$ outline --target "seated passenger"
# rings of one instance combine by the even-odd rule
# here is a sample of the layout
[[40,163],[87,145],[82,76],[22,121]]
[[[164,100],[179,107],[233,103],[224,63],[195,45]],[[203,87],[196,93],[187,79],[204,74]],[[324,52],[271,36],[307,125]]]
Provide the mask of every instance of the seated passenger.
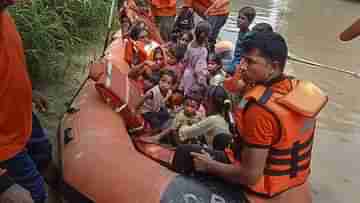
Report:
[[185,98],[184,97],[182,92],[178,90],[175,90],[172,95],[168,104],[169,110],[171,110],[171,113],[173,117],[182,110],[184,109],[184,106],[183,106]]
[[209,81],[209,85],[216,86],[222,86],[225,79],[226,74],[224,70],[223,71],[222,57],[214,53],[210,53],[208,57],[208,63]]
[[[200,114],[198,112],[200,108],[201,102],[201,98],[189,97],[185,98],[184,109],[177,113],[173,122],[172,128],[177,132],[182,128],[186,126],[192,126],[192,125],[197,123],[203,119],[204,117]],[[191,142],[191,140],[179,135],[178,133],[175,133],[174,139],[175,137],[176,144],[182,144]]]
[[229,126],[225,119],[225,114],[226,116],[228,110],[227,108],[229,103],[228,97],[225,91],[222,87],[218,86],[210,86],[208,90],[204,100],[205,107],[207,111],[207,117],[197,123],[190,126],[186,126],[182,127],[179,131],[179,136],[184,140],[195,138],[202,136],[204,136],[208,145],[212,146],[215,136],[222,134],[230,134]]
[[145,120],[149,123],[152,129],[162,129],[166,123],[170,118],[170,115],[166,107],[166,104],[170,98],[172,94],[172,88],[176,81],[176,77],[174,72],[170,70],[165,69],[161,71],[159,84],[155,86],[151,89],[146,92],[143,99],[141,111]]
[[[161,47],[156,47],[151,53],[149,59],[149,60],[153,62],[150,65],[151,66],[146,67],[145,74],[151,75],[152,77],[152,78],[156,79],[157,82],[155,83],[159,82],[160,78],[160,72],[166,65],[166,59],[164,51]],[[146,64],[148,65],[150,64]]]
[[184,32],[179,35],[179,38],[176,44],[176,58],[177,56],[178,60],[182,60],[183,59],[188,48],[188,45],[193,41],[194,37],[192,33],[190,32]]

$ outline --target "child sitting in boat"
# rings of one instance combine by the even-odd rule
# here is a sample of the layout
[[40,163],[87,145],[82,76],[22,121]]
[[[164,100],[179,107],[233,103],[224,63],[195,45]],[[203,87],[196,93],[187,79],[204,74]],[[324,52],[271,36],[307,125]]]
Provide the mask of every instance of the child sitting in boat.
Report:
[[166,58],[164,50],[160,47],[156,47],[152,52],[150,55],[150,56],[149,60],[153,62],[150,66],[144,68],[148,68],[145,72],[146,74],[151,75],[152,78],[156,79],[157,82],[155,83],[158,83],[160,79],[160,72],[166,65]]
[[[171,104],[169,107],[173,110],[172,115],[174,118],[170,127],[164,130],[158,134],[151,137],[147,138],[147,140],[153,142],[157,142],[161,140],[165,137],[169,138],[168,141],[177,146],[177,145],[187,143],[196,143],[196,138],[188,138],[183,136],[179,136],[178,131],[182,128],[186,126],[190,126],[199,122],[206,117],[202,111],[201,107],[201,99],[203,99],[201,94],[194,93],[190,96],[186,97],[184,103],[182,100],[182,95],[180,92],[176,92],[171,99]],[[175,111],[174,106],[175,108],[178,107],[177,111]],[[176,107],[174,104],[177,103]],[[176,99],[177,101],[172,101]],[[181,102],[180,100],[181,97]]]
[[206,108],[207,112],[207,117],[201,120],[201,121],[190,126],[183,126],[179,131],[179,135],[183,140],[196,139],[201,138],[199,137],[204,136],[207,144],[212,147],[214,138],[218,136],[230,135],[229,125],[225,119],[228,109],[230,102],[227,94],[223,87],[219,86],[210,86],[204,99],[204,104]]
[[249,29],[250,24],[252,23],[256,15],[256,12],[254,8],[250,7],[244,7],[239,10],[237,23],[240,30],[239,31],[237,40],[233,59],[230,65],[225,67],[225,71],[230,74],[234,74],[236,67],[237,64],[239,64],[243,53],[243,43],[245,38],[247,34],[250,30]]
[[186,51],[184,59],[185,69],[184,74],[181,81],[180,87],[184,92],[185,97],[190,93],[192,89],[200,87],[206,88],[208,86],[207,81],[207,77],[208,73],[207,68],[207,54],[208,56],[207,43],[208,37],[211,29],[209,23],[205,21],[201,21],[196,27],[195,32],[195,41],[191,42]]
[[207,60],[208,65],[209,79],[209,85],[215,86],[219,86],[218,85],[222,86],[226,76],[225,70],[224,72],[223,68],[222,59],[220,55],[215,53],[210,53],[208,57],[208,62]]
[[[178,78],[182,78],[184,71],[184,65],[180,57],[179,59],[177,56],[178,49],[177,51],[176,46],[172,46],[167,49],[167,55],[166,53],[167,59],[167,68],[174,71],[176,73],[176,77]],[[180,81],[178,80],[175,86],[175,89],[177,89],[179,85]]]
[[179,38],[176,44],[176,50],[177,48],[176,54],[177,52],[176,57],[180,60],[182,60],[183,59],[188,48],[188,45],[193,41],[194,37],[192,33],[190,32],[183,32],[179,37]]
[[[174,119],[172,128],[176,130],[176,131],[177,132],[182,128],[186,126],[192,126],[192,125],[197,123],[203,119],[203,115],[198,113],[199,109],[200,109],[201,101],[202,98],[197,98],[193,95],[189,96],[185,99],[184,106],[183,110],[182,110],[176,114],[175,119]],[[177,133],[175,133],[174,139],[175,138],[176,145],[180,144],[189,143],[190,139],[187,139],[187,137],[181,136]]]
[[170,115],[166,107],[166,104],[170,98],[172,94],[172,88],[176,81],[176,74],[172,71],[167,69],[163,69],[160,74],[160,79],[159,84],[155,86],[151,89],[146,92],[143,99],[142,106],[142,113],[144,118],[150,125],[152,129],[159,129],[163,128],[164,124],[170,119]]

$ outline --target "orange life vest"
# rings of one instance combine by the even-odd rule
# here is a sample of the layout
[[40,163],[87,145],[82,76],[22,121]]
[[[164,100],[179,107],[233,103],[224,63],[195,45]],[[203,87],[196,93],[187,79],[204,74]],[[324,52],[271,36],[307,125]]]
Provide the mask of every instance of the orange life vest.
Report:
[[[286,94],[273,91],[270,87],[261,86],[261,85],[256,86],[246,93],[241,101],[234,111],[236,123],[240,134],[236,139],[237,144],[241,144],[241,137],[247,135],[242,135],[244,121],[243,118],[244,113],[251,103],[255,102],[260,105],[273,114],[278,119],[281,132],[280,138],[271,146],[262,177],[255,186],[249,186],[250,191],[266,197],[272,197],[289,189],[305,183],[310,173],[311,154],[316,121],[316,116],[327,102],[327,98],[318,87],[309,82],[294,80],[289,80],[292,84],[293,89]],[[231,158],[233,162],[240,164],[240,162]]]
[[0,11],[0,92],[1,97],[0,104],[0,161],[8,160],[23,150],[31,134],[32,128],[32,93],[31,82],[27,72],[25,57],[21,38],[16,29],[16,26],[13,20],[7,11]]
[[145,48],[144,44],[133,40],[129,38],[125,38],[127,39],[124,39],[125,45],[125,60],[129,65],[134,64],[135,64],[134,58],[135,56],[135,54],[137,54],[138,60],[136,64],[144,62],[148,57],[148,53],[145,49]]

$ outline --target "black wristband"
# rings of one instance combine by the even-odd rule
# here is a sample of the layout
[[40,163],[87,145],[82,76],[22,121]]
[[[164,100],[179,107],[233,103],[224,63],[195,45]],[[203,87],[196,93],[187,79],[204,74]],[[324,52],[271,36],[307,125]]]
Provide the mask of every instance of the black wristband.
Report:
[[15,184],[15,183],[10,176],[9,177],[6,173],[0,176],[0,194],[2,194],[4,192],[13,185]]

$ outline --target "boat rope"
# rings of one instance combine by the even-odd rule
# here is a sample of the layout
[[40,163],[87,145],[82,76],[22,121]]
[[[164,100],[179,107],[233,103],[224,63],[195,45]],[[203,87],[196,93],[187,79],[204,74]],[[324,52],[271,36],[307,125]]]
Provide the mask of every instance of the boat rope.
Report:
[[[360,79],[360,73],[355,72],[344,69],[337,67],[323,64],[299,57],[290,53],[288,57],[288,59],[296,62],[306,64],[311,66],[314,67],[320,68],[337,72],[342,73],[353,76],[353,77],[358,78]],[[239,32],[239,29],[236,27],[234,22],[230,21],[231,22],[227,24],[230,25],[235,25],[233,26],[223,28],[226,32],[237,33]]]
[[313,61],[298,57],[292,54],[289,54],[288,59],[296,62],[306,64],[311,66],[333,71],[350,75],[356,78],[359,78],[360,80],[360,73],[355,72],[340,68],[333,66],[331,66],[319,63]]

